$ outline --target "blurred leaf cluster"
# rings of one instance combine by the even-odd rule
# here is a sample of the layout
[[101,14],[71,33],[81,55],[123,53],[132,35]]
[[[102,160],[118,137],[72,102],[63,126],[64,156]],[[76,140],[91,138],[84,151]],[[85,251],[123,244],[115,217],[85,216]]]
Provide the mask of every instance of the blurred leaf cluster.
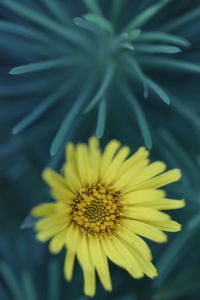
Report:
[[[20,226],[33,205],[49,199],[48,191],[41,179],[41,172],[46,165],[59,170],[62,166],[64,147],[67,141],[86,141],[91,135],[95,135],[101,139],[102,145],[112,138],[116,138],[131,146],[133,152],[142,144],[151,149],[152,159],[167,161],[169,167],[179,167],[183,173],[183,180],[169,189],[169,194],[178,198],[186,198],[187,204],[186,208],[179,212],[173,213],[183,225],[183,232],[169,236],[169,243],[165,245],[151,245],[159,274],[158,278],[153,281],[145,279],[139,281],[131,279],[124,271],[112,266],[112,277],[114,289],[112,293],[105,293],[99,285],[95,299],[114,299],[118,300],[141,299],[198,299],[200,295],[199,281],[200,277],[200,244],[199,240],[200,220],[200,187],[199,183],[200,167],[200,141],[199,137],[200,125],[199,83],[200,77],[200,0],[98,0],[59,0],[55,1],[43,0],[0,0],[0,66],[0,196],[1,200],[0,219],[0,299],[22,300],[51,299],[49,300],[74,299],[81,300],[86,299],[82,294],[82,275],[78,267],[73,281],[70,285],[63,280],[60,257],[51,257],[43,246],[37,244],[30,229],[22,232]],[[31,220],[27,217],[23,227],[29,227]]]

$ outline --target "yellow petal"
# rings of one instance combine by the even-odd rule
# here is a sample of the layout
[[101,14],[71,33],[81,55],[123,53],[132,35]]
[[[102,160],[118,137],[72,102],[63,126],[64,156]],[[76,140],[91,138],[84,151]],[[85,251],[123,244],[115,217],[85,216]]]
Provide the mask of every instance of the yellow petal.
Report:
[[101,154],[99,148],[99,142],[97,138],[93,137],[89,140],[89,146],[90,158],[91,172],[92,184],[94,185],[98,183],[99,177],[100,164]]
[[35,225],[35,229],[38,230],[44,230],[54,227],[58,226],[62,227],[62,226],[67,224],[67,220],[66,222],[65,218],[62,218],[60,213],[58,213],[51,216],[47,217],[46,217],[38,221],[37,222]]
[[141,253],[142,256],[149,260],[153,259],[152,258],[151,251],[149,247],[145,241],[141,238],[126,228],[122,225],[120,228],[120,229],[117,234],[123,239],[140,253]]
[[79,177],[78,172],[75,166],[75,164],[69,161],[65,166],[64,168],[65,168],[66,179],[69,189],[75,194],[81,189],[82,185],[81,181]]
[[134,181],[134,185],[138,184],[140,182],[146,181],[148,179],[153,177],[158,174],[162,173],[166,168],[166,164],[160,161],[155,161],[157,162],[152,163],[145,168],[143,170],[139,176],[136,177],[138,178]]
[[49,251],[53,254],[58,254],[63,248],[66,242],[66,228],[54,236],[51,240],[49,244]]
[[82,183],[82,184],[86,186],[91,185],[91,169],[89,157],[88,149],[86,145],[84,144],[78,144],[76,148],[76,158],[77,168],[80,180]]
[[169,171],[168,171],[163,174],[162,174],[150,179],[143,183],[137,185],[135,189],[155,189],[177,181],[181,178],[181,173],[179,169],[174,169]]
[[113,160],[107,168],[101,178],[103,182],[109,185],[109,184],[113,183],[114,178],[115,178],[118,171],[122,165],[124,161],[130,152],[130,148],[128,147],[122,147],[118,152],[114,158],[113,159]]
[[100,242],[105,253],[110,260],[117,265],[125,269],[124,262],[124,260],[119,254],[116,250],[116,249],[111,242],[111,240],[107,237],[103,238],[101,238]]
[[166,214],[164,213],[151,208],[141,207],[130,207],[124,211],[124,215],[130,218],[137,220],[147,221],[160,222],[164,222],[170,219],[170,217]]
[[134,192],[127,193],[122,196],[121,200],[121,202],[122,200],[124,205],[133,206],[137,206],[144,202],[158,201],[162,201],[161,199],[166,196],[166,192],[162,190],[145,189],[147,190],[132,191]]
[[68,204],[70,204],[75,197],[75,193],[71,192],[72,191],[68,191],[66,192],[65,190],[61,189],[51,189],[51,194],[54,199],[61,203]]
[[66,147],[65,156],[66,154],[66,162],[70,162],[75,164],[75,148],[73,143],[68,143]]
[[123,222],[123,226],[125,227],[136,234],[137,234],[144,237],[156,242],[161,243],[166,242],[167,240],[167,236],[160,230],[156,227],[152,225],[138,221],[132,220],[126,220]]
[[144,257],[141,257],[140,253],[137,252],[132,249],[133,253],[133,254],[141,267],[144,273],[149,277],[153,279],[154,278],[158,275],[157,272],[156,268],[155,267],[151,262],[151,261],[148,260],[143,258]]
[[73,252],[76,252],[81,236],[80,232],[77,226],[71,223],[68,228],[66,238],[66,244],[69,250]]
[[31,213],[31,215],[35,217],[39,217],[48,216],[54,214],[56,211],[56,207],[55,203],[45,203],[38,205],[32,208]]
[[[115,189],[121,190],[122,188],[125,193],[127,189],[126,185],[127,186],[129,187],[130,183],[134,182],[135,178],[137,178],[138,174],[143,171],[143,170],[146,166],[148,164],[148,160],[146,159],[142,159],[144,160],[139,161],[124,174],[121,176],[118,175],[119,172],[121,168],[117,171],[116,176],[117,177],[116,181],[113,182],[113,186],[117,188]],[[123,169],[123,165],[122,163],[122,167]]]
[[50,169],[45,169],[42,175],[43,178],[45,182],[49,184],[52,189],[59,190],[66,194],[66,198],[68,196],[68,192],[70,196],[71,195],[71,191],[68,189],[67,184],[64,178],[54,171]]
[[134,169],[138,163],[141,163],[141,161],[149,161],[146,158],[148,157],[149,153],[150,152],[143,147],[140,147],[135,154],[134,154],[124,162],[123,166],[120,169],[117,175],[119,176],[116,178],[119,178],[128,172],[129,172],[130,169],[134,170]]
[[168,199],[162,198],[164,199],[159,200],[144,202],[139,204],[139,205],[147,207],[151,207],[155,209],[162,210],[168,210],[181,208],[185,206],[185,202],[184,200],[180,200]]
[[107,258],[105,254],[104,250],[103,250],[98,238],[94,237],[88,239],[92,262],[96,268],[98,274],[102,284],[104,286],[105,290],[111,291],[112,289],[112,285],[110,275]]
[[79,262],[81,266],[83,271],[84,281],[84,291],[85,295],[93,297],[96,291],[95,274],[95,269],[91,259],[91,256],[88,245],[88,240],[86,236],[85,235],[81,235],[81,240],[80,238],[79,244],[77,248],[77,257]]
[[67,227],[65,226],[67,225],[58,225],[56,226],[56,225],[50,228],[46,228],[45,230],[39,231],[37,235],[36,234],[36,239],[41,242],[45,242],[60,232]]
[[158,229],[169,232],[176,232],[181,230],[181,224],[178,223],[178,222],[171,220],[166,221],[168,222],[161,223],[157,223],[156,225]]
[[116,249],[116,250],[120,256],[124,259],[124,266],[131,274],[134,278],[139,278],[143,277],[143,272],[137,261],[126,246],[121,240],[114,236],[112,236],[111,241]]
[[115,140],[111,140],[107,145],[103,153],[101,158],[100,173],[100,177],[101,179],[103,175],[109,166],[116,152],[119,148],[121,144],[117,141]]
[[75,252],[71,251],[72,250],[67,249],[67,253],[65,257],[64,268],[64,274],[67,281],[71,281],[73,274],[74,266],[75,256]]
[[90,138],[89,141],[89,145],[90,151],[91,151],[95,150],[99,148],[99,140],[94,136]]

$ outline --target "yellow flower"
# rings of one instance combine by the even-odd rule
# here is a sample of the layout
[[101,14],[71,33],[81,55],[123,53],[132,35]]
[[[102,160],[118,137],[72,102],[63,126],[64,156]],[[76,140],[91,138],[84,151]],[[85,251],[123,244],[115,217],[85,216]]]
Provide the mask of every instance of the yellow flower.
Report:
[[160,211],[179,208],[184,206],[184,200],[167,199],[165,191],[158,188],[181,179],[181,173],[177,168],[163,173],[167,166],[161,161],[150,163],[148,157],[148,151],[142,147],[133,155],[129,156],[130,151],[128,147],[120,147],[120,143],[115,140],[110,141],[103,152],[101,153],[98,140],[93,136],[89,141],[89,145],[83,144],[74,145],[70,142],[66,148],[66,162],[63,169],[63,177],[51,169],[46,169],[43,174],[43,178],[51,186],[51,193],[56,202],[39,205],[31,210],[34,217],[43,217],[35,225],[38,240],[44,242],[50,239],[49,248],[50,252],[56,254],[66,247],[67,251],[64,266],[64,272],[67,280],[71,280],[76,257],[82,268],[84,277],[84,293],[89,296],[94,296],[96,287],[95,280],[95,269],[104,288],[109,291],[112,289],[108,263],[108,258],[117,265],[125,269],[135,278],[141,278],[145,274],[151,278],[157,277],[157,272],[152,263],[151,252],[146,242],[140,237],[144,237],[159,243],[166,242],[168,236],[162,231],[179,231],[182,227],[167,214]]

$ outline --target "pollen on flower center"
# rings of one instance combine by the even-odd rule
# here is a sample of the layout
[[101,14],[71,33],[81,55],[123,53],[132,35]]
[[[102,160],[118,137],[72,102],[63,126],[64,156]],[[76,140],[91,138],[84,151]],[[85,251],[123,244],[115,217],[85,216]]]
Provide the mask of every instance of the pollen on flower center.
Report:
[[94,233],[102,234],[109,233],[113,232],[116,228],[120,220],[122,209],[122,205],[120,202],[121,193],[119,191],[115,191],[110,187],[106,187],[102,185],[98,185],[93,187],[82,188],[78,193],[72,204],[72,220],[79,226],[80,230],[88,234],[96,234]]

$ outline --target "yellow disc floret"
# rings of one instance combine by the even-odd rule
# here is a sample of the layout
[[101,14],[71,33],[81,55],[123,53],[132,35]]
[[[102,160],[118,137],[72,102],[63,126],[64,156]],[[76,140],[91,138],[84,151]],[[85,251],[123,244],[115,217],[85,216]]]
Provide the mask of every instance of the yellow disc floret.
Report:
[[121,193],[119,191],[115,191],[110,187],[106,187],[102,185],[98,185],[94,187],[83,188],[77,193],[76,197],[73,202],[72,207],[72,219],[78,226],[80,230],[90,235],[93,234],[101,234],[113,232],[116,228],[118,223],[119,223],[122,212],[122,205],[120,202]]

